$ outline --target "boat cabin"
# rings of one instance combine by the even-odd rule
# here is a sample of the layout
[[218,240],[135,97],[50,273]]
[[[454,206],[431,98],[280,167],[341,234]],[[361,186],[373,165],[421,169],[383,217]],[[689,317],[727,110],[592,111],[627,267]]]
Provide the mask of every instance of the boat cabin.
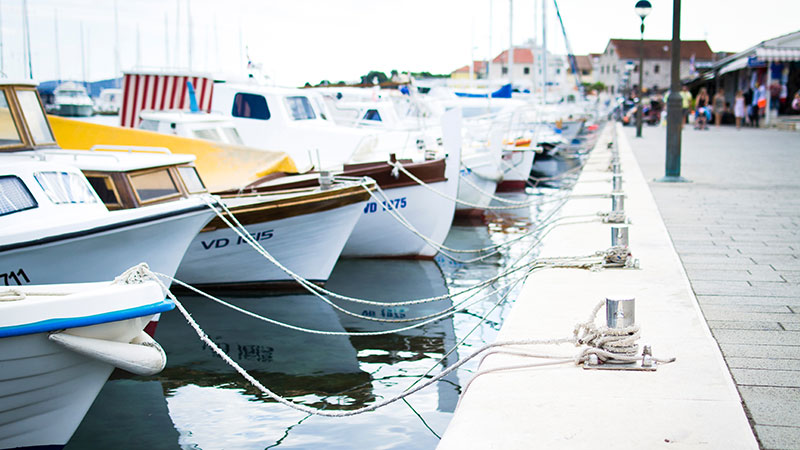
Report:
[[[207,191],[193,164],[194,156],[172,154],[165,148],[121,146],[94,146],[91,151],[62,150],[58,147],[34,84],[1,82],[0,90],[0,152],[11,153],[15,156],[35,159],[77,167],[82,171],[97,196],[109,210],[127,209],[171,201]],[[69,194],[83,182],[70,175],[53,178],[52,185]],[[12,182],[6,181],[0,194],[7,197],[5,187],[13,188]],[[37,182],[44,187],[47,182],[37,178]],[[0,212],[4,206],[0,200]]]
[[176,110],[159,111],[145,110],[140,113],[139,129],[192,138],[208,140],[219,143],[235,145],[245,145],[242,139],[233,123],[223,115],[215,113],[195,112]]

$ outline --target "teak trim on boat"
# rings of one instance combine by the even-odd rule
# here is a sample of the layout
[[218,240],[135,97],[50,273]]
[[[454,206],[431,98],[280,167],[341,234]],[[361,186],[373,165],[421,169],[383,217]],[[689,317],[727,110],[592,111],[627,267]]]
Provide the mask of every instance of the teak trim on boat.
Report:
[[[356,177],[369,176],[375,180],[382,189],[389,189],[417,185],[416,181],[401,172],[396,178],[392,173],[394,168],[385,162],[370,162],[344,166],[344,171],[334,173],[341,176]],[[284,173],[274,173],[265,176],[251,183],[241,190],[232,189],[221,192],[218,194],[252,193],[265,193],[280,190],[315,187],[319,185],[318,178],[308,178],[297,181],[292,181],[291,176]],[[430,161],[416,162],[411,162],[407,160],[401,160],[404,168],[427,184],[448,181],[445,176],[446,162],[445,158]],[[272,182],[274,184],[262,184]]]
[[[270,201],[265,195],[265,202],[253,204],[228,207],[242,225],[246,226],[265,222],[330,210],[365,201],[370,198],[370,193],[360,185],[321,190],[313,194],[294,197],[281,198]],[[202,229],[201,233],[228,227],[219,217],[215,217]],[[373,191],[374,183],[367,187]],[[237,196],[225,195],[223,199]]]
[[37,148],[38,147],[52,147],[57,146],[56,142],[35,143],[32,136],[28,125],[27,120],[22,112],[21,106],[17,97],[17,91],[23,90],[28,91],[33,91],[36,95],[37,99],[51,136],[55,136],[43,106],[43,104],[36,88],[29,86],[9,85],[0,86],[0,90],[5,94],[9,109],[21,141],[19,144],[4,145],[0,145],[0,152],[10,152]]

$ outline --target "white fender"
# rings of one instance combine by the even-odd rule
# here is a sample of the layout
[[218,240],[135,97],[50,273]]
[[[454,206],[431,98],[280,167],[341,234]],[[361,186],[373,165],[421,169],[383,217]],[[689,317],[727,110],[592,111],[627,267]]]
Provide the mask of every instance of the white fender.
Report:
[[112,365],[116,367],[138,375],[154,375],[163,370],[166,364],[166,354],[159,344],[143,331],[129,343],[118,342],[72,335],[61,332],[48,335],[49,340],[69,350],[84,356]]

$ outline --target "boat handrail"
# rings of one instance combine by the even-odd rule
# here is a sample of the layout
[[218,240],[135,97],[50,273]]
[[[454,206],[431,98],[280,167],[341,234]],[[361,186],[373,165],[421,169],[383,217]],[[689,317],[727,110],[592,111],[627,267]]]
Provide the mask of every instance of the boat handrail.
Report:
[[127,153],[139,152],[154,153],[173,154],[167,147],[143,146],[121,145],[113,145],[99,144],[91,147],[89,151],[108,150],[127,150]]
[[[73,160],[73,161],[77,161],[79,156],[87,156],[87,152],[84,150],[73,150],[60,149],[56,150],[37,150],[36,153],[40,155],[64,156],[71,155]],[[98,156],[113,158],[116,162],[120,162],[119,157],[111,153],[104,154],[99,154]]]

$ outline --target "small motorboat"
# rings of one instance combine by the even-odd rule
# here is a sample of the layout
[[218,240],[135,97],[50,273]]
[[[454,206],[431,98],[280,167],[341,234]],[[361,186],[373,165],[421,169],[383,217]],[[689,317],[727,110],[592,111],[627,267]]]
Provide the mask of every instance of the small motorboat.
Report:
[[53,114],[64,116],[76,116],[81,117],[92,116],[94,109],[94,104],[83,85],[71,81],[60,84],[53,92],[53,102],[48,109]]
[[[173,309],[175,304],[165,299],[163,289],[154,280],[131,284],[112,282],[19,286],[13,288],[0,288],[0,396],[0,449],[62,448],[75,431],[113,370],[119,368],[138,375],[152,375],[161,371],[167,362],[165,352],[143,330],[154,315]],[[72,264],[81,259],[76,255]]]

